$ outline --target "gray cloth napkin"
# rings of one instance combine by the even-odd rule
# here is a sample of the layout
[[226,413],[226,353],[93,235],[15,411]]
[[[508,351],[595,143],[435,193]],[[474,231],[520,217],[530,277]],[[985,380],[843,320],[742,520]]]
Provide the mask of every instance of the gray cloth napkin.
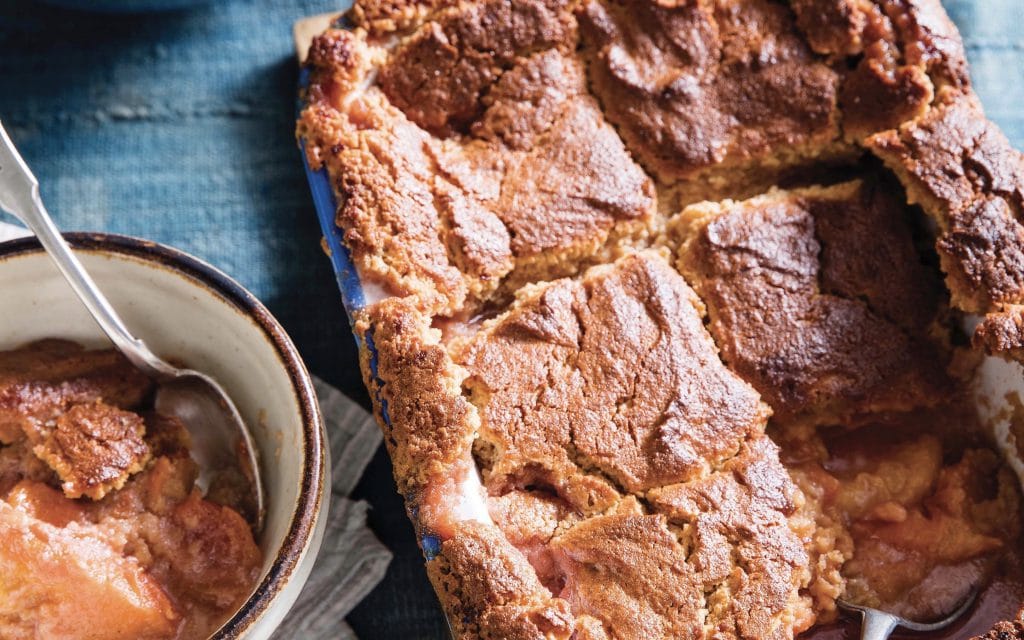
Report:
[[[375,536],[366,523],[368,503],[347,498],[383,439],[374,417],[342,393],[319,379],[314,382],[327,428],[332,466],[331,489],[328,520],[320,553],[304,590],[275,635],[275,640],[356,640],[356,636],[344,620],[345,616],[381,581],[393,555]],[[0,222],[0,242],[29,235],[24,228]]]
[[378,540],[366,524],[367,502],[353,500],[348,497],[383,438],[372,415],[339,391],[316,378],[315,385],[328,431],[332,469],[332,494],[329,517],[322,547],[311,575],[301,595],[274,637],[279,639],[340,640],[355,640],[356,636],[344,621],[344,617],[382,580],[392,556],[391,552]]

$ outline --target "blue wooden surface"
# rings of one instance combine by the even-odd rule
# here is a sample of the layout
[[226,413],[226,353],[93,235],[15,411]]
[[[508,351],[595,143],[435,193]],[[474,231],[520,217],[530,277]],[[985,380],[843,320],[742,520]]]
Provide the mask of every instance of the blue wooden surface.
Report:
[[[318,254],[320,234],[293,139],[292,124],[296,72],[291,45],[291,23],[299,17],[341,8],[340,0],[218,0],[196,10],[134,16],[79,13],[19,0],[0,0],[0,116],[40,179],[48,206],[63,229],[111,231],[151,238],[192,252],[225,270],[263,299],[292,335],[313,371],[365,402],[351,341],[328,261]],[[375,506],[370,523],[397,555],[386,580],[349,619],[362,638],[442,638],[444,625],[423,573],[420,556],[391,481],[387,459],[379,453],[356,492]],[[1024,146],[1024,0],[948,0],[944,3],[963,33],[975,83],[988,112],[1019,148]]]

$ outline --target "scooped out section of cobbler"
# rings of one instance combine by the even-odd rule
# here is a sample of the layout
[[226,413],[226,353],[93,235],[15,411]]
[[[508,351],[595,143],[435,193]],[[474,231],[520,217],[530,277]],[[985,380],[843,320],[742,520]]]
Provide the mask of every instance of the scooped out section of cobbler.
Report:
[[153,386],[114,351],[88,351],[70,342],[47,339],[0,355],[0,637],[15,639],[179,639],[207,637],[250,595],[263,557],[237,505],[217,504],[205,499],[196,485],[198,467],[189,454],[189,434],[179,421],[146,410]]

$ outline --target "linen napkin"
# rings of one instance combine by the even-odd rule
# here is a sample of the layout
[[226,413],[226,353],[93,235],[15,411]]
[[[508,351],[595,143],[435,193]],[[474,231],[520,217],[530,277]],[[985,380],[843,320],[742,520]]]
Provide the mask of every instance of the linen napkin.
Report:
[[[328,520],[321,549],[309,579],[293,608],[275,634],[275,640],[356,640],[355,634],[344,621],[345,617],[382,579],[393,555],[375,536],[366,523],[368,504],[364,501],[352,501],[349,496],[382,440],[382,435],[372,415],[342,393],[316,377],[314,381],[327,429],[332,466],[331,491]],[[30,235],[24,228],[0,222],[0,242]]]
[[316,378],[314,382],[329,436],[332,468],[330,512],[321,550],[305,588],[275,636],[280,639],[339,640],[355,640],[356,636],[343,618],[382,580],[392,556],[391,552],[378,540],[366,524],[367,503],[348,498],[383,438],[373,416],[341,392]]

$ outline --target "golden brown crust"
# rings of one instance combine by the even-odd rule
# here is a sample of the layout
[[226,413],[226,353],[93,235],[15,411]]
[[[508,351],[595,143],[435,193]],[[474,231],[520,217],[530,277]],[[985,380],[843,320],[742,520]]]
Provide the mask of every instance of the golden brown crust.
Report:
[[978,327],[973,343],[991,353],[1020,361],[1024,339],[1019,330],[1020,304],[1024,303],[1024,224],[1020,221],[1024,210],[1024,156],[1014,149],[996,125],[986,119],[975,97],[959,94],[918,121],[869,138],[868,146],[900,178],[911,202],[918,203],[937,224],[939,232],[936,247],[954,304],[964,311],[987,315]]
[[703,326],[694,293],[658,254],[648,253],[624,257],[611,266],[592,268],[581,281],[559,281],[525,292],[517,304],[455,351],[457,360],[468,370],[465,384],[482,410],[480,437],[498,451],[484,475],[491,490],[540,481],[556,488],[575,508],[585,513],[608,508],[617,488],[633,493],[687,480],[737,452],[742,441],[763,429],[768,413],[751,388],[720,364],[715,346]]
[[443,543],[439,555],[427,563],[427,571],[457,637],[493,640],[565,640],[572,634],[573,618],[566,601],[554,598],[539,582],[533,569],[519,551],[509,544],[504,534],[494,526],[481,524],[464,524],[453,537]]
[[123,409],[137,408],[152,390],[152,383],[115,351],[87,351],[79,345],[64,340],[45,340],[13,350],[0,352],[0,443],[9,444],[41,431],[45,425],[76,404],[87,404],[101,400]]
[[974,100],[961,98],[932,110],[926,118],[897,130],[885,132],[868,140],[868,147],[886,162],[904,184],[911,202],[920,204],[937,223],[940,233],[937,246],[954,304],[967,312],[984,313],[1004,304],[1022,301],[1024,296],[1024,230],[1018,218],[1024,203],[1024,168],[1020,153],[1013,149],[996,125],[987,120]]
[[[1013,357],[1024,351],[1017,303],[1016,217],[1021,211],[1017,154],[980,115],[969,88],[962,43],[938,0],[795,0],[787,6],[765,0],[679,2],[596,0],[358,0],[351,16],[356,32],[330,31],[312,45],[310,102],[299,125],[313,166],[328,168],[340,202],[337,220],[364,282],[392,297],[360,312],[356,329],[377,351],[363,350],[362,365],[395,465],[396,481],[419,528],[442,541],[429,572],[459,638],[568,638],[656,637],[716,632],[723,637],[788,638],[828,613],[845,584],[838,567],[850,556],[849,541],[813,517],[822,495],[804,501],[784,476],[763,429],[768,412],[754,392],[725,368],[699,320],[705,305],[726,362],[761,391],[783,421],[828,422],[930,404],[948,390],[948,329],[940,324],[945,296],[914,248],[903,207],[882,194],[887,185],[856,183],[755,199],[765,221],[715,228],[715,250],[684,246],[678,264],[703,301],[653,252],[621,258],[638,246],[664,245],[661,226],[684,202],[762,194],[771,184],[836,180],[831,167],[871,149],[940,223],[939,254],[958,306],[993,313],[979,327],[974,343]],[[673,224],[674,241],[697,233],[751,204],[699,205]],[[749,269],[740,279],[714,274],[716,255]],[[484,474],[486,513],[473,512],[477,466]],[[468,318],[481,311],[495,318],[480,326]]]
[[986,315],[976,328],[972,338],[972,343],[977,349],[982,349],[990,355],[1000,356],[1009,360],[1024,362],[1024,305],[1011,305],[998,312],[994,312]]
[[972,640],[1024,640],[1024,622],[1017,620],[1015,621],[1002,621],[995,624],[991,630],[984,634],[973,638]]
[[[327,164],[340,199],[336,222],[345,232],[345,241],[363,277],[387,287],[389,294],[418,295],[426,308],[461,305],[469,291],[457,267],[453,264],[442,238],[442,226],[433,189],[436,171],[425,147],[430,136],[407,121],[376,89],[359,92],[359,84],[368,72],[375,52],[350,31],[334,30],[315,39],[309,60],[318,75],[310,88],[311,105],[304,113],[308,153],[316,166]],[[497,241],[495,260],[500,264],[501,242]],[[335,96],[354,93],[348,102]]]
[[[387,295],[412,296],[424,311],[447,314],[469,312],[493,295],[505,279],[505,292],[529,281],[574,274],[582,264],[607,259],[620,245],[644,236],[651,224],[655,202],[652,184],[633,160],[586,90],[581,64],[553,45],[570,16],[565,8],[520,0],[513,3],[466,4],[446,11],[414,33],[394,55],[369,43],[362,32],[329,31],[315,41],[309,58],[313,71],[308,104],[299,125],[312,166],[329,168],[340,202],[337,220],[362,277],[383,287]],[[482,48],[488,55],[459,62],[464,71],[479,70],[472,83],[448,71],[409,77],[424,64],[412,65],[405,58],[435,60],[449,46],[435,36],[447,29],[471,38],[464,46]],[[405,84],[450,96],[449,79],[472,95],[452,103],[409,96]],[[489,31],[480,23],[487,8],[498,12],[489,19],[511,20],[516,29]],[[554,26],[525,29],[538,11]],[[365,86],[374,68],[380,68],[378,85]],[[437,137],[415,123],[439,130],[448,137]],[[508,68],[501,74],[493,69],[498,58]]]
[[356,0],[347,16],[357,25],[365,29],[374,36],[385,36],[393,32],[406,30],[422,21],[432,12],[457,3],[458,0]]
[[412,121],[426,130],[443,135],[465,130],[482,112],[482,94],[515,64],[517,58],[552,47],[571,47],[575,41],[574,24],[566,0],[483,0],[475,3],[464,3],[435,15],[412,35],[400,43],[380,70],[377,81],[387,98]]
[[920,262],[912,243],[906,212],[874,184],[855,182],[825,188],[775,192],[743,202],[693,205],[670,226],[682,241],[678,265],[707,305],[711,331],[721,347],[725,361],[760,391],[780,420],[828,424],[877,411],[907,410],[936,403],[952,385],[944,373],[947,357],[925,337],[943,303],[940,286]]
[[972,344],[976,347],[984,350],[987,354],[1000,356],[1010,360],[1024,362],[1024,306],[1018,305],[1011,305],[998,312],[994,312],[986,315],[976,328],[972,338]]
[[84,495],[97,501],[112,490],[120,489],[131,475],[142,470],[150,458],[150,450],[144,441],[145,427],[142,417],[137,414],[121,410],[101,402],[76,405],[57,418],[52,429],[35,448],[35,453],[57,473],[66,496],[74,499]]
[[940,90],[945,93],[968,91],[969,83],[965,56],[959,35],[938,0],[904,0],[892,2],[878,2],[871,0],[795,0],[792,4],[799,25],[814,50],[838,60],[842,57],[856,61],[856,66],[844,73],[839,96],[844,134],[848,140],[860,140],[871,134],[893,128],[924,115]]
[[[406,301],[391,299],[370,307],[359,315],[355,329],[364,341],[361,357],[364,381],[372,396],[376,413],[384,432],[400,493],[408,497],[414,496],[424,488],[430,478],[450,471],[468,452],[479,420],[475,408],[463,398],[460,385],[464,375],[440,343],[440,332],[430,327],[430,319]],[[367,346],[373,344],[373,353]]]
[[633,640],[645,638],[696,637],[702,632],[701,610],[703,602],[702,580],[696,568],[686,561],[686,551],[661,515],[615,515],[595,517],[579,524],[553,542],[553,548],[567,580],[562,595],[576,610],[587,611],[602,621],[612,637]]
[[744,444],[739,454],[707,476],[691,483],[660,488],[650,493],[648,497],[653,508],[665,514],[671,524],[690,532],[688,561],[697,571],[709,615],[705,622],[733,638],[789,638],[814,624],[815,615],[803,591],[810,583],[810,567],[803,541],[793,532],[791,519],[803,498],[778,460],[778,449],[767,436],[761,436]]
[[581,8],[581,21],[593,88],[608,116],[646,167],[666,183],[693,177],[709,169],[729,170],[739,165],[798,164],[830,153],[825,148],[840,138],[836,100],[838,74],[815,58],[797,32],[788,9],[780,4],[759,0],[747,2],[663,3],[652,0],[625,4],[611,0],[590,0]]

